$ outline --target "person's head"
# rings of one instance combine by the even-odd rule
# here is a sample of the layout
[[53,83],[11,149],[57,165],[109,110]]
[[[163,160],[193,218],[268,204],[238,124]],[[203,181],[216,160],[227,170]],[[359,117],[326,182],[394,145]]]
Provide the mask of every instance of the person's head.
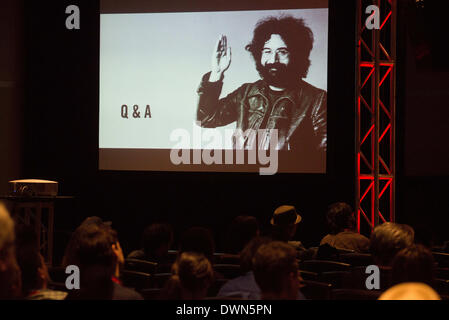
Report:
[[298,19],[291,16],[283,16],[279,17],[268,17],[258,22],[255,28],[252,41],[245,47],[252,55],[255,61],[257,70],[262,78],[270,85],[284,88],[296,83],[298,80],[306,77],[310,64],[309,56],[313,47],[314,37],[312,31],[305,23],[303,19]]
[[122,268],[124,264],[125,260],[123,252],[119,242],[117,231],[112,228],[112,224],[110,221],[104,222],[100,217],[92,216],[85,219],[77,229],[83,230],[82,229],[88,226],[96,226],[105,230],[109,233],[112,239],[113,243],[112,247],[113,251],[117,258],[115,274],[118,278],[120,272],[120,268]]
[[214,240],[212,234],[209,229],[201,227],[192,227],[184,233],[181,239],[180,243],[179,252],[195,252],[200,253],[207,257],[211,261],[212,261],[215,248]]
[[253,258],[260,246],[271,242],[272,240],[270,238],[266,237],[255,237],[247,244],[241,252],[240,255],[240,264],[242,273],[245,273],[253,270],[253,266],[252,261]]
[[393,260],[392,267],[392,279],[395,284],[406,282],[418,282],[425,283],[429,285],[433,285],[435,274],[435,262],[431,251],[422,245],[412,245],[403,249],[397,253]]
[[214,274],[212,266],[209,260],[202,254],[191,252],[182,252],[172,267],[173,275],[169,285],[171,286],[170,291],[168,294],[168,298],[175,298],[185,300],[189,300],[193,299],[196,300],[205,298],[209,288],[213,282],[214,278]]
[[239,216],[234,219],[228,231],[228,235],[232,235],[231,237],[227,236],[228,242],[228,246],[227,253],[239,253],[245,246],[250,240],[259,235],[259,226],[258,222],[256,218],[252,216],[245,216]]
[[381,295],[378,300],[441,300],[441,299],[437,292],[428,285],[423,283],[416,283],[411,282],[407,283],[402,283],[394,286],[390,288]]
[[297,224],[302,220],[301,216],[297,213],[294,206],[286,205],[282,205],[275,210],[270,222],[272,226],[272,239],[280,241],[287,241],[291,240],[294,236],[296,232],[297,228]]
[[397,252],[412,245],[414,241],[414,232],[411,226],[388,222],[378,226],[372,231],[370,242],[370,250],[376,263],[377,264],[383,266],[391,266],[393,259]]
[[63,266],[74,265],[79,267],[81,276],[80,279],[80,285],[82,292],[78,294],[86,299],[96,299],[100,298],[109,300],[112,296],[112,283],[111,279],[114,275],[117,269],[118,257],[115,246],[117,240],[111,232],[110,228],[104,225],[92,224],[86,225],[82,225],[75,230],[68,244],[63,261]]
[[253,270],[256,282],[260,288],[264,299],[296,299],[300,284],[298,270],[298,262],[296,259],[296,250],[291,246],[283,242],[277,241],[262,245],[258,250],[252,260],[253,266]]
[[143,247],[146,257],[156,260],[167,255],[167,253],[173,241],[173,232],[171,226],[167,224],[152,224],[144,230],[142,238]]
[[16,260],[14,244],[15,238],[14,227],[14,223],[8,211],[4,205],[0,202],[0,300],[19,298],[21,293],[21,275],[19,267]]
[[338,202],[330,205],[327,210],[327,214],[326,217],[328,226],[331,234],[338,234],[346,229],[350,229],[350,230],[354,229],[355,225],[355,216],[351,206],[346,203],[342,202]]

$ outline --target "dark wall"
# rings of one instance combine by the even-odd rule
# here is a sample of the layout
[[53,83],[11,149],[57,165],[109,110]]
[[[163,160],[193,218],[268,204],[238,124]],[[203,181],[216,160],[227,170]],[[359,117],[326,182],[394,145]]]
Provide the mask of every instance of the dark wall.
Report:
[[[98,172],[98,118],[99,28],[98,1],[81,1],[60,1],[56,4],[26,3],[26,45],[25,164],[25,176],[56,180],[60,182],[60,194],[76,196],[70,204],[60,201],[57,208],[56,227],[61,239],[88,215],[98,215],[113,221],[113,226],[117,228],[126,251],[138,246],[142,229],[150,222],[164,220],[173,223],[178,233],[192,225],[203,225],[211,227],[215,231],[217,240],[226,238],[225,227],[233,217],[243,213],[258,216],[265,228],[273,211],[279,205],[289,203],[296,206],[304,218],[297,235],[307,244],[315,245],[324,234],[324,215],[326,206],[333,201],[346,201],[353,204],[354,192],[354,61],[355,57],[354,38],[354,9],[352,1],[345,1],[345,6],[332,2],[330,25],[328,128],[329,132],[328,175],[279,174],[274,176],[261,176],[253,174],[134,172]],[[78,4],[81,11],[81,30],[65,30],[65,7],[70,4]],[[179,1],[180,6],[187,5]]]
[[447,122],[449,118],[449,67],[447,56],[449,45],[445,36],[449,31],[444,15],[449,7],[448,1],[433,1],[425,0],[423,8],[417,8],[415,1],[401,1],[399,16],[398,87],[398,94],[397,177],[397,217],[398,221],[410,224],[419,230],[424,230],[434,234],[436,243],[449,239],[449,233],[447,229],[449,225],[449,152],[448,143],[449,135]]
[[22,65],[23,57],[23,6],[22,1],[12,0],[5,0],[0,2],[0,109],[0,194],[6,194],[8,189],[7,181],[20,178],[22,174],[22,136],[23,118],[22,109],[23,103],[22,99],[23,93]]

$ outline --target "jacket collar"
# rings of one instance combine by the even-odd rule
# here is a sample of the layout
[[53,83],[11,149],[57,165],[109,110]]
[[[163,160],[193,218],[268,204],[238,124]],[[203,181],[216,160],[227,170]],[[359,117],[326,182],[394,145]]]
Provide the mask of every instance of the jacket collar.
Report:
[[[303,81],[301,79],[296,86],[292,88],[286,89],[283,94],[282,97],[291,100],[294,105],[296,105],[299,103],[302,92],[303,84],[302,86]],[[261,95],[267,99],[268,101],[269,93],[269,88],[265,81],[263,80],[259,80],[254,83],[248,93],[248,97],[259,95]]]

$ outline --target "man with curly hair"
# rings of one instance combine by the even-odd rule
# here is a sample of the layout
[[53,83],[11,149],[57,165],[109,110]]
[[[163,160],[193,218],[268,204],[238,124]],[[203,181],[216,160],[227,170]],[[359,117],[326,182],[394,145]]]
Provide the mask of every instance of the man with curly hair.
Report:
[[[213,51],[211,71],[203,76],[198,92],[199,96],[197,112],[197,120],[202,127],[213,128],[224,126],[236,122],[236,133],[233,138],[234,147],[238,149],[236,139],[238,133],[244,136],[239,140],[240,148],[251,149],[257,147],[264,150],[270,149],[270,131],[278,134],[276,150],[295,150],[311,156],[315,155],[322,158],[325,154],[327,142],[326,123],[326,106],[327,96],[326,91],[319,89],[304,81],[310,65],[309,55],[313,47],[314,37],[310,28],[300,19],[289,16],[265,18],[257,23],[252,41],[245,48],[253,57],[261,79],[253,83],[246,83],[225,97],[219,100],[223,83],[224,74],[231,64],[231,49],[227,43],[227,38],[224,34],[219,38]],[[258,137],[258,143],[254,134],[259,130],[263,132],[265,138]]]

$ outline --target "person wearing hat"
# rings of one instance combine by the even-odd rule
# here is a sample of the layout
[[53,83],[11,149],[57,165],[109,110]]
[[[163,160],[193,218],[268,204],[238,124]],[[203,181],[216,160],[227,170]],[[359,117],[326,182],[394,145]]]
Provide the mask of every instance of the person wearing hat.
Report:
[[300,241],[292,241],[292,240],[296,233],[298,223],[301,222],[302,218],[297,212],[295,207],[290,205],[282,205],[275,210],[270,222],[272,226],[272,240],[286,242],[295,248],[298,252],[298,258],[304,259],[308,257],[313,254],[313,253],[306,249]]

